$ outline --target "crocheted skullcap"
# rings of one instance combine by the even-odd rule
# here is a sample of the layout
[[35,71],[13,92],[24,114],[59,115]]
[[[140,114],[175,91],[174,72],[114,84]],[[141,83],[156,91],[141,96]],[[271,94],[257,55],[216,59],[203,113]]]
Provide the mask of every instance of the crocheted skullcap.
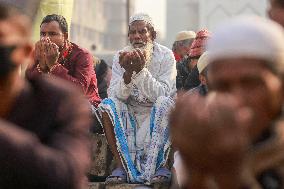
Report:
[[149,24],[153,27],[154,27],[154,25],[152,19],[148,14],[144,13],[139,13],[132,15],[129,20],[129,25],[130,25],[135,21],[143,21]]

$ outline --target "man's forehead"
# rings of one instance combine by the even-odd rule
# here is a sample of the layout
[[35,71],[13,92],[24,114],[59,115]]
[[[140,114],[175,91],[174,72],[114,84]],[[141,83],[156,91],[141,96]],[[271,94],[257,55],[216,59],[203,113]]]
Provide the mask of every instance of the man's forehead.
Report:
[[[266,65],[267,64],[264,60],[247,58],[238,58],[240,59],[234,58],[236,59],[225,59],[216,61],[211,63],[209,67],[209,71],[213,76],[216,75],[223,75],[224,73],[229,75],[234,72],[235,73],[241,74],[241,73],[245,74],[249,74],[260,75],[262,71],[270,71]],[[240,75],[235,75],[236,77],[240,77]]]
[[144,21],[142,20],[138,20],[133,22],[130,24],[130,28],[132,26],[142,25],[140,26],[145,26],[148,24]]
[[138,21],[143,21],[154,27],[154,25],[152,19],[148,14],[142,13],[138,13],[130,17],[129,21],[129,25],[131,25],[133,22]]
[[17,44],[23,41],[24,40],[29,39],[26,37],[28,37],[20,26],[8,19],[6,20],[0,20],[0,44],[3,45],[12,45]]
[[52,31],[56,30],[60,30],[60,27],[58,22],[56,21],[52,21],[50,22],[42,23],[40,29],[42,31],[48,30],[48,31],[52,30]]
[[129,29],[135,29],[139,28],[140,29],[147,28],[147,23],[143,21],[135,21],[131,23],[129,27],[131,28]]

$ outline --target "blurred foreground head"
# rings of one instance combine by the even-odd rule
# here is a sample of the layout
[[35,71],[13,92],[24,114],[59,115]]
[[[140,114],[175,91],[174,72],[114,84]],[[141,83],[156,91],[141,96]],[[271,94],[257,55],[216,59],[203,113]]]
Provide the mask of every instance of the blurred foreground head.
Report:
[[10,4],[4,3],[0,0],[0,79],[6,79],[12,73],[16,72],[18,67],[23,63],[27,62],[30,58],[30,53],[32,49],[32,46],[30,42],[31,28],[31,19],[21,10]]
[[271,19],[277,22],[284,27],[284,1],[282,0],[270,0],[270,8],[268,10],[268,14]]
[[254,126],[249,128],[249,133],[253,140],[257,139],[268,127],[275,118],[280,114],[283,101],[284,56],[284,32],[281,26],[269,20],[257,17],[242,17],[232,20],[215,31],[212,37],[208,42],[208,49],[210,52],[208,59],[210,63],[208,74],[208,85],[211,90],[220,93],[226,93],[234,96],[239,99],[242,105],[250,107],[254,115]]
[[[186,94],[181,96],[177,99],[176,105],[170,117],[171,130],[173,145],[178,148],[189,171],[191,178],[188,183],[191,188],[207,188],[204,185],[209,177],[228,179],[234,178],[232,183],[235,187],[227,186],[222,188],[238,188],[241,183],[239,181],[241,170],[243,166],[249,146],[249,139],[245,128],[249,127],[251,123],[251,114],[248,108],[242,108],[240,105],[238,100],[231,95],[221,93],[217,95],[217,93],[210,92],[206,97],[202,97],[199,95]],[[196,181],[195,177],[198,175],[200,176]],[[198,111],[194,108],[191,107],[198,107]],[[201,178],[203,182],[199,182]]]
[[17,9],[27,16],[32,20],[34,19],[37,13],[39,5],[40,5],[41,0],[0,0],[0,4],[3,5],[8,5]]

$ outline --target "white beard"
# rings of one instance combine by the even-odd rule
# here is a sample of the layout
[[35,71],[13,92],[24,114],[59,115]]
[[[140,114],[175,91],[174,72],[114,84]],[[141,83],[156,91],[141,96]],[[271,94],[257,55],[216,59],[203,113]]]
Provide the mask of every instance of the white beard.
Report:
[[153,50],[154,45],[153,42],[147,42],[145,46],[139,48],[135,48],[131,45],[127,46],[122,50],[125,51],[133,51],[135,49],[140,49],[143,53],[144,51],[146,56],[145,59],[145,65],[147,68],[150,63],[152,59],[153,52],[154,48]]

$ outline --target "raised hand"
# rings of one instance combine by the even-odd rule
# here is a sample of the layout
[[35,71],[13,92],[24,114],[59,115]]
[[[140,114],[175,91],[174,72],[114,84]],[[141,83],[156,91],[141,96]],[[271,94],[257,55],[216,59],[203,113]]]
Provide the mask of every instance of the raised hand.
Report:
[[41,71],[46,72],[48,71],[48,66],[46,64],[45,56],[44,45],[42,40],[38,41],[35,45],[35,59],[39,64]]
[[59,57],[59,48],[55,43],[51,42],[49,38],[47,38],[44,42],[45,55],[46,65],[47,65],[49,69],[54,65],[56,64]]
[[131,81],[131,77],[133,73],[133,72],[137,73],[141,71],[144,68],[146,60],[145,59],[145,53],[141,53],[143,52],[139,49],[136,49],[130,52],[121,52],[119,58],[119,63],[125,70],[124,76],[123,77],[126,84],[130,83]]
[[200,97],[197,95],[187,95],[180,96],[177,100],[175,108],[172,112],[170,119],[172,138],[173,136],[173,144],[179,149],[185,160],[188,167],[191,171],[201,171],[205,174],[216,175],[224,173],[229,174],[236,171],[240,168],[247,149],[249,145],[249,138],[247,132],[247,128],[249,128],[252,122],[252,113],[250,109],[241,106],[238,100],[231,96],[223,94],[212,93],[207,97]]
[[144,68],[146,60],[145,61],[145,56],[141,50],[140,49],[136,49],[132,52],[131,56],[132,66],[132,70],[136,72],[137,73],[139,72]]
[[119,56],[119,63],[121,66],[121,67],[125,69],[124,75],[123,76],[124,82],[125,84],[129,84],[131,82],[132,70],[131,65],[130,52],[121,52]]
[[120,52],[119,57],[119,63],[121,66],[121,67],[125,69],[125,71],[130,73],[132,72],[131,65],[131,53],[129,52]]

